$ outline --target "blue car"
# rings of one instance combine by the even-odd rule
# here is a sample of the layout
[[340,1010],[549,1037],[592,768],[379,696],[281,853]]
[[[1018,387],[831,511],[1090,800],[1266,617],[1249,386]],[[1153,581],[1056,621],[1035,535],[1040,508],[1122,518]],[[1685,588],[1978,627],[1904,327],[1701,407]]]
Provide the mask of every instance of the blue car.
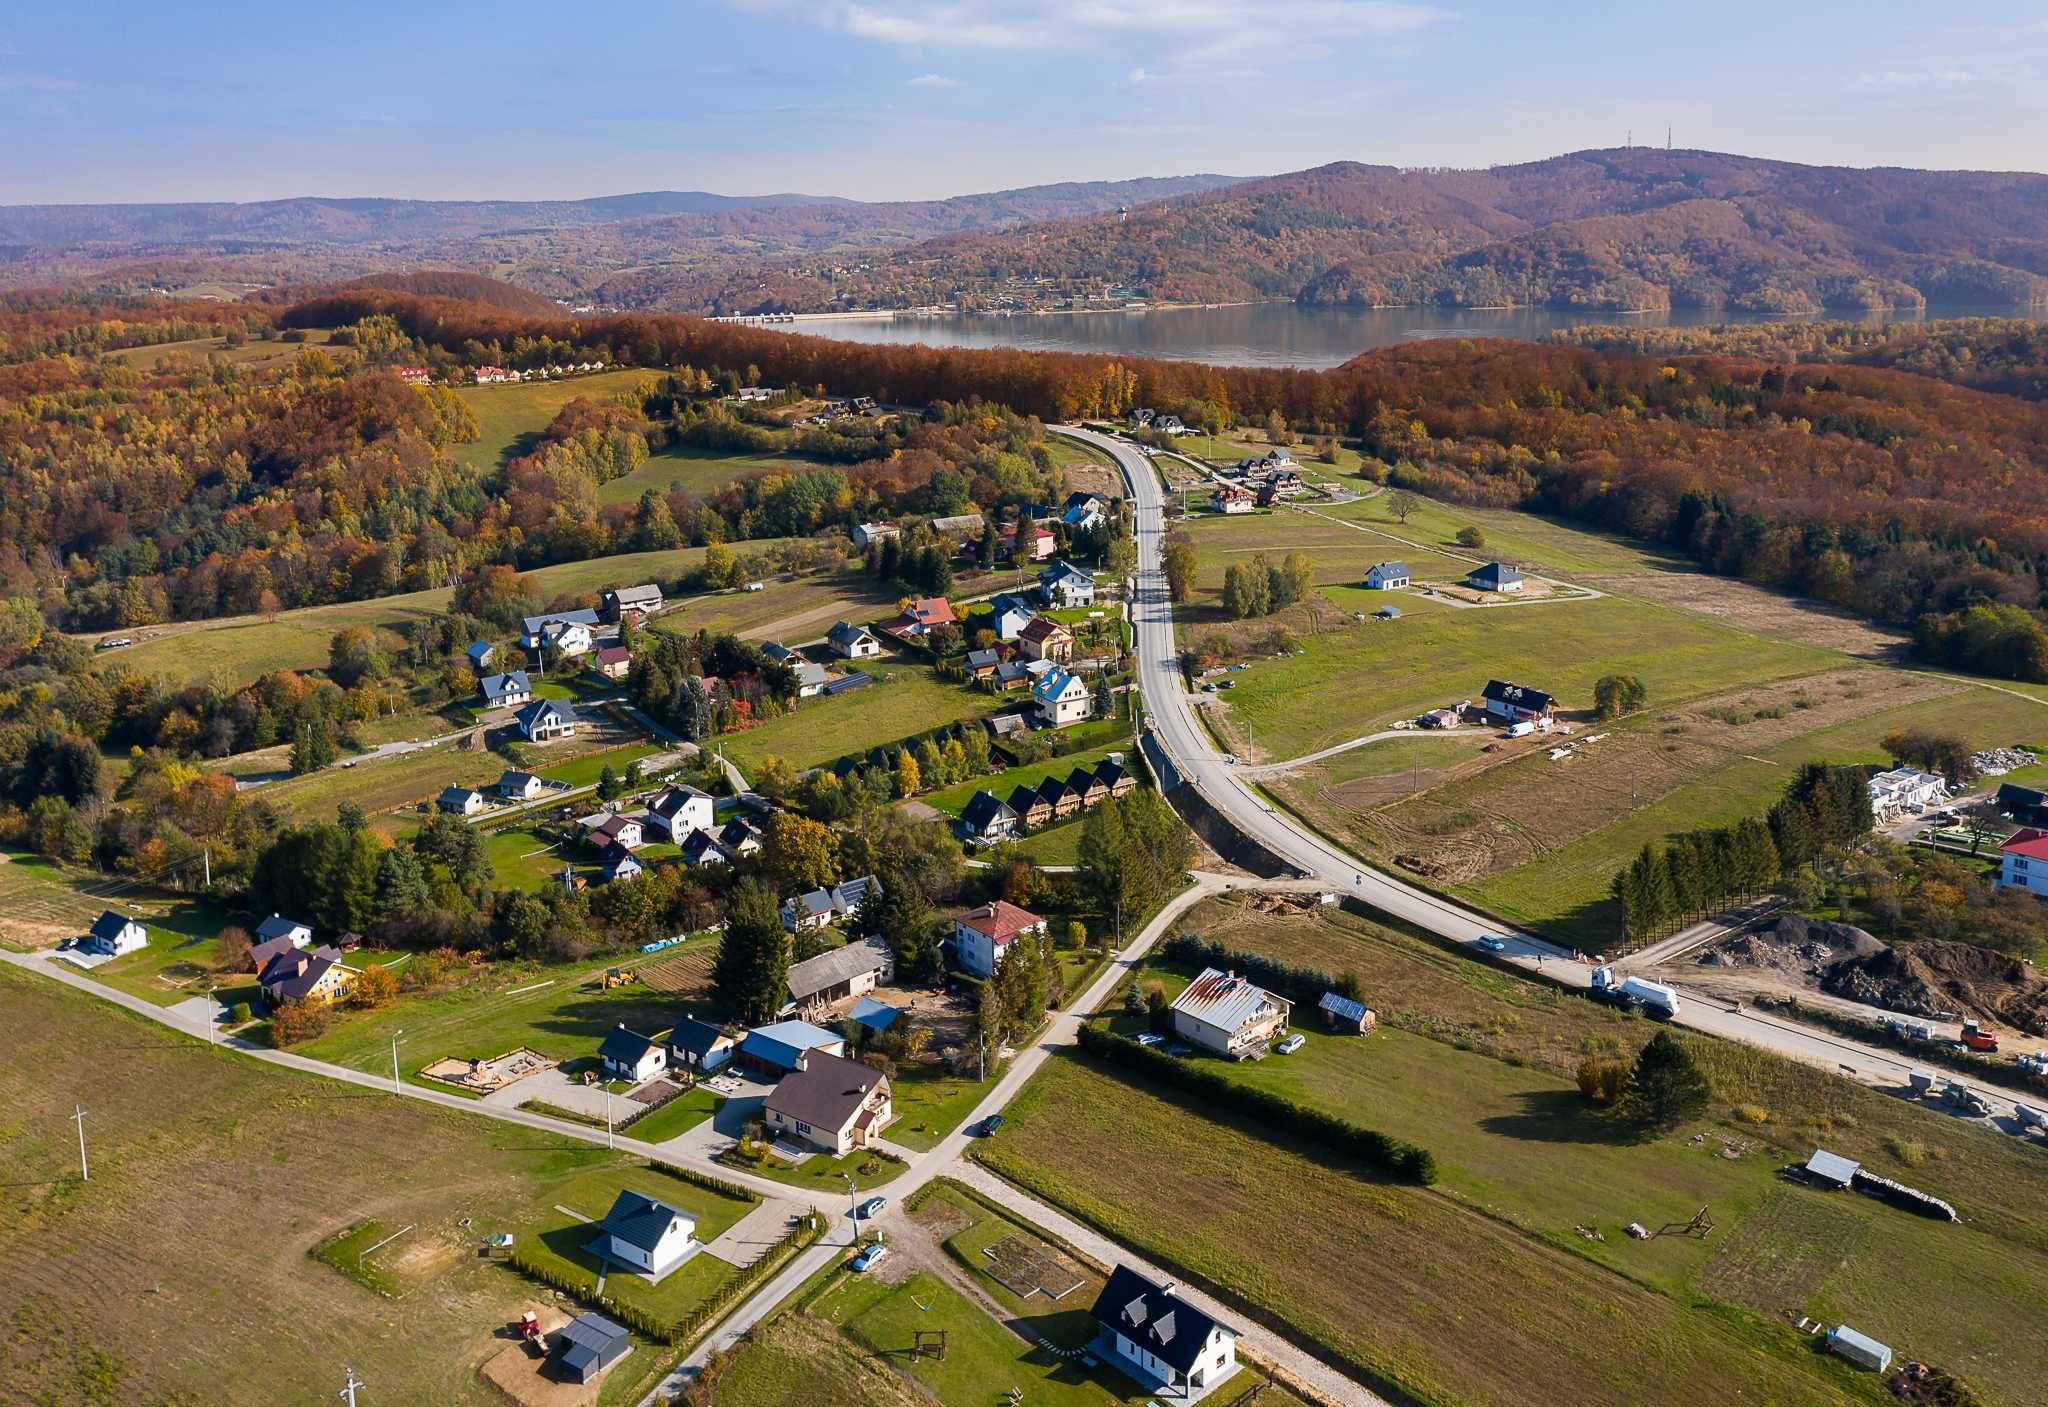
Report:
[[1488,951],[1497,953],[1505,950],[1507,944],[1498,937],[1491,935],[1484,935],[1478,941],[1478,945]]
[[864,1273],[888,1254],[888,1248],[882,1242],[875,1242],[863,1249],[851,1262],[851,1271]]
[[875,1196],[860,1204],[856,1211],[856,1218],[862,1220],[871,1219],[880,1214],[887,1204],[887,1198],[880,1196]]

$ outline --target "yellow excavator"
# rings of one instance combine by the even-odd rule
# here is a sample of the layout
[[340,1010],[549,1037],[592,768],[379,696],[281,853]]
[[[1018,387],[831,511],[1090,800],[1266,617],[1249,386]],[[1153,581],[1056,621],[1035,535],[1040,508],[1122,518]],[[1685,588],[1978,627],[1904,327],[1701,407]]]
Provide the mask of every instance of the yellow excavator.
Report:
[[605,972],[601,980],[601,990],[610,990],[615,987],[625,986],[638,981],[638,973],[632,970],[612,967]]

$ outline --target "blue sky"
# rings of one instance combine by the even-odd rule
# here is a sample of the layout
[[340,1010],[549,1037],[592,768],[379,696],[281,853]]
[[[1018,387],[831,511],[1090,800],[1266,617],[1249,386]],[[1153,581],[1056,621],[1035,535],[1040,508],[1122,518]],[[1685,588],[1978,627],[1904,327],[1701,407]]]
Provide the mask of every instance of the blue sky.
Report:
[[292,195],[553,198],[661,188],[919,198],[1045,182],[1210,171],[1261,175],[1344,158],[1404,165],[1481,166],[1636,140],[1694,146],[1815,162],[2048,170],[2048,7],[2030,0],[2002,4],[1736,0],[1711,7],[1531,0],[1019,0],[495,0],[346,0],[326,5],[20,0],[0,31],[0,202],[255,199]]

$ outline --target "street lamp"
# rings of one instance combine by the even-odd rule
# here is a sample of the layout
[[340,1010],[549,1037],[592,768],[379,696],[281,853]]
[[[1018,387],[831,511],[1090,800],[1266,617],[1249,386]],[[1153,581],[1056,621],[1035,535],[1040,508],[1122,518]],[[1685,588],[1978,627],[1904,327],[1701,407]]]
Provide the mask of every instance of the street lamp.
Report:
[[849,1192],[849,1217],[854,1227],[854,1233],[857,1239],[859,1231],[858,1189],[854,1178],[849,1174],[843,1172],[839,1175],[847,1183]]
[[402,1085],[400,1077],[397,1050],[399,1038],[405,1033],[401,1027],[393,1032],[390,1039],[391,1043],[392,1071],[394,1094],[402,1094]]
[[218,1004],[216,1000],[217,985],[210,981],[207,994],[208,1004],[206,1016],[207,1032],[210,1046],[216,1043],[216,1030],[218,1023]]

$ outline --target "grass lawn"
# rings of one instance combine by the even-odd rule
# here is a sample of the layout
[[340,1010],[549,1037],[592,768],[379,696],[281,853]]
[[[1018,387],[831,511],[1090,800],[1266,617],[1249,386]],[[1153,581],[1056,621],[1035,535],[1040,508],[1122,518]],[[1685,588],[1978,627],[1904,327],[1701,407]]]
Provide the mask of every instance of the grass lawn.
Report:
[[642,743],[590,754],[539,769],[535,775],[573,787],[593,785],[599,781],[605,767],[610,766],[622,783],[631,763],[668,750],[661,745]]
[[905,1065],[892,1081],[892,1101],[897,1118],[883,1136],[891,1142],[917,1150],[929,1149],[954,1130],[992,1087],[1000,1074],[1000,1068],[991,1068],[983,1081],[949,1075],[939,1066]]
[[[1389,546],[1400,547],[1395,538],[1462,557],[1501,558],[1515,564],[1563,574],[1677,569],[1692,570],[1691,565],[1646,544],[1560,520],[1512,509],[1479,509],[1418,497],[1417,508],[1404,524],[1388,510],[1386,495],[1335,505],[1313,505],[1317,513],[1365,527],[1389,539]],[[1485,538],[1481,547],[1466,548],[1456,543],[1457,532],[1466,527],[1477,527]]]
[[407,996],[375,1012],[344,1012],[331,1031],[300,1049],[306,1054],[354,1069],[389,1072],[391,1032],[404,1030],[399,1056],[404,1077],[427,1088],[448,1088],[419,1077],[416,1072],[442,1057],[489,1058],[524,1045],[559,1061],[593,1058],[605,1033],[619,1022],[649,1034],[668,1029],[687,996],[636,983],[602,991],[594,984],[607,967],[620,966],[643,970],[684,957],[715,953],[717,938],[706,937],[648,956],[598,958],[575,964],[548,965],[511,961],[499,963],[470,985],[434,996]]
[[957,816],[976,792],[986,790],[1006,801],[1013,789],[1021,785],[1035,787],[1049,775],[1064,778],[1076,768],[1092,772],[1110,751],[1129,751],[1130,745],[1126,743],[1121,747],[1107,746],[1095,747],[1039,763],[1012,768],[921,796],[917,799],[950,816]]
[[1040,829],[1024,836],[1013,844],[1014,851],[1041,866],[1079,864],[1079,845],[1082,834],[1082,817],[1078,817]]
[[602,398],[636,391],[642,384],[657,381],[661,373],[650,369],[631,368],[536,382],[456,387],[456,394],[478,419],[479,440],[453,448],[457,460],[478,471],[493,470],[507,459],[529,451],[559,410],[571,400],[580,397]]
[[[484,847],[501,884],[528,889],[537,889],[559,877],[565,857],[563,851],[529,827],[516,827],[487,833]],[[574,853],[566,857],[579,868],[594,874],[599,867],[590,853]]]
[[[630,1190],[675,1206],[697,1218],[696,1239],[708,1243],[752,1209],[754,1202],[722,1194],[651,1168],[619,1160],[565,1176],[549,1186],[550,1205],[534,1209],[536,1232],[520,1240],[528,1255],[559,1270],[598,1271],[599,1260],[583,1248],[597,1234],[592,1222],[601,1221],[621,1191]],[[605,1294],[663,1319],[678,1319],[710,1295],[720,1283],[738,1273],[732,1265],[700,1251],[656,1284],[613,1267],[605,1279]]]
[[494,782],[507,768],[503,758],[490,751],[453,742],[392,758],[382,758],[353,767],[333,766],[312,773],[268,783],[254,793],[295,820],[329,820],[342,801],[354,801],[370,814],[431,800],[447,785],[482,787]]
[[839,1193],[846,1190],[845,1178],[851,1176],[861,1193],[883,1187],[906,1169],[904,1163],[877,1150],[856,1149],[836,1157],[817,1152],[799,1164],[791,1165],[772,1154],[764,1154],[756,1161],[748,1162],[735,1151],[728,1152],[723,1159],[735,1168],[794,1186]]
[[111,906],[103,892],[116,887],[120,890],[112,906],[142,921],[156,935],[160,929],[168,946],[197,935],[211,936],[219,921],[211,906],[186,896],[135,891],[116,879],[88,872],[72,872],[41,856],[24,851],[0,850],[0,945],[22,949],[42,948],[85,933],[96,918]]
[[803,700],[793,712],[720,740],[724,755],[745,770],[757,767],[766,756],[776,755],[796,771],[827,764],[844,755],[862,756],[874,747],[888,745],[956,721],[982,716],[1007,701],[965,685],[940,681],[922,665],[866,663],[863,667],[877,678],[877,684],[841,695]]
[[724,1102],[722,1097],[700,1086],[670,1100],[652,1113],[634,1121],[626,1127],[631,1137],[645,1142],[660,1143],[681,1135],[714,1115]]
[[[483,1405],[499,1400],[476,1369],[507,1344],[494,1333],[533,1303],[531,1284],[477,1253],[485,1237],[504,1230],[526,1239],[544,1208],[569,1200],[585,1171],[623,1161],[598,1149],[250,1061],[34,976],[0,968],[0,1025],[7,1029],[9,1059],[0,1065],[0,1095],[9,1111],[0,1204],[0,1274],[10,1286],[11,1344],[0,1356],[0,1399],[10,1403],[201,1402],[253,1407],[331,1399],[344,1363],[391,1401]],[[335,1237],[369,1221],[415,1229],[365,1267],[401,1298],[387,1299],[312,1254]],[[247,1332],[251,1305],[294,1325],[290,1353]],[[78,1183],[76,1133],[68,1121],[81,1096],[88,1109],[92,1181]],[[106,1314],[106,1286],[132,1286],[138,1313]],[[638,1344],[629,1377],[657,1361],[652,1345]]]

